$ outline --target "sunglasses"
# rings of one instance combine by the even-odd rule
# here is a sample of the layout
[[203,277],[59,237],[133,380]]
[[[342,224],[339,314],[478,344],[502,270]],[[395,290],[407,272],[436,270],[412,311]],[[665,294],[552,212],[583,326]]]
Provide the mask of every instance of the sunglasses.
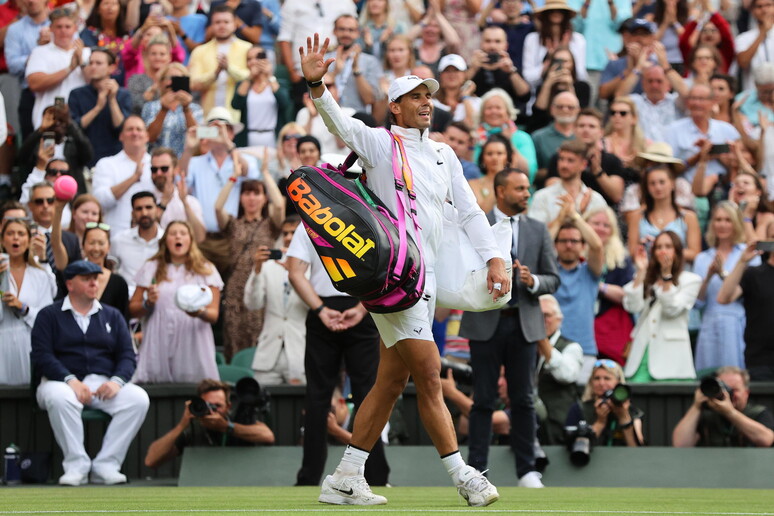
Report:
[[45,176],[65,175],[69,173],[69,169],[63,169],[51,168],[47,170],[46,170]]
[[56,198],[54,197],[51,197],[47,198],[40,198],[32,199],[31,202],[38,206],[43,206],[41,205],[48,204],[53,205],[55,202]]
[[301,138],[303,135],[293,133],[295,134],[287,134],[282,137],[283,141],[288,141],[288,140]]
[[610,359],[598,359],[594,364],[594,368],[600,367],[604,367],[612,369],[616,369],[620,366],[614,361]]
[[625,111],[611,110],[610,113],[611,116],[615,116],[617,115],[623,117],[627,116],[632,112],[628,111]]
[[111,227],[109,224],[98,222],[87,222],[85,225],[85,229],[93,229],[97,228],[102,230],[106,232],[110,231]]
[[152,174],[155,174],[160,171],[165,173],[169,171],[170,167],[171,166],[151,166],[150,169]]

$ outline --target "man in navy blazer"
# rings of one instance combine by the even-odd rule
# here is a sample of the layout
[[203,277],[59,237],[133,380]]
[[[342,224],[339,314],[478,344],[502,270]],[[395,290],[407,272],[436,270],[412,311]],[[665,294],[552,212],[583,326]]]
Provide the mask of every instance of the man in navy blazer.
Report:
[[[78,259],[64,268],[63,275],[69,293],[63,300],[56,302],[40,311],[33,327],[31,357],[34,370],[41,378],[36,395],[39,405],[48,412],[56,440],[62,449],[64,474],[58,484],[75,486],[87,483],[90,477],[92,482],[110,485],[127,482],[120,470],[130,444],[143,422],[149,406],[149,398],[144,390],[130,382],[136,366],[136,359],[127,325],[122,314],[114,308],[102,305],[97,301],[98,275],[102,273],[100,265]],[[84,447],[84,433],[81,412],[85,406],[102,410],[112,416],[100,451],[92,462]]]
[[487,216],[491,225],[510,216],[513,230],[511,253],[513,261],[513,298],[505,308],[478,313],[466,312],[461,320],[460,335],[470,339],[471,363],[474,375],[473,380],[474,403],[469,418],[469,464],[482,471],[487,470],[488,452],[492,436],[492,414],[497,396],[497,387],[501,365],[505,365],[505,374],[511,406],[511,427],[510,440],[516,461],[516,469],[520,487],[544,487],[535,468],[534,446],[536,434],[536,420],[532,401],[534,370],[537,362],[536,341],[547,338],[539,301],[540,295],[553,293],[560,283],[554,252],[554,244],[544,223],[526,216],[530,185],[527,174],[519,169],[509,168],[498,173],[494,180],[496,205]]

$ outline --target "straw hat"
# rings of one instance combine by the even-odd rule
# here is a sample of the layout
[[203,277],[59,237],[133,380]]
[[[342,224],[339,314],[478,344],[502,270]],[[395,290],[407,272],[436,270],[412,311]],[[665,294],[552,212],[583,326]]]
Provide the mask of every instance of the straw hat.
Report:
[[535,14],[539,14],[548,11],[555,10],[568,11],[573,17],[576,13],[576,11],[567,5],[566,0],[547,0],[545,4],[541,7],[535,10]]
[[685,170],[686,166],[683,160],[674,157],[673,151],[670,145],[664,142],[654,142],[646,146],[644,152],[638,153],[634,161],[637,166],[644,167],[646,161],[668,164],[672,167],[675,173],[680,174]]

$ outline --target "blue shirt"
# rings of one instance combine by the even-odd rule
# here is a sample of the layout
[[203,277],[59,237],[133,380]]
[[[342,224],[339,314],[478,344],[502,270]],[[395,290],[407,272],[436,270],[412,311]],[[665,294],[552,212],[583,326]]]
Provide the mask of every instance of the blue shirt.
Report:
[[[609,61],[603,70],[600,79],[600,85],[609,82],[624,73],[627,68],[627,57],[623,57],[613,61]],[[641,80],[638,80],[636,86],[632,89],[631,93],[643,94]]]
[[259,41],[260,45],[267,49],[273,49],[280,29],[280,20],[281,6],[279,0],[262,0],[261,3],[262,7],[267,9],[274,15],[270,18],[267,16],[263,16],[262,22],[263,30]]
[[[83,131],[91,143],[94,151],[94,157],[88,166],[94,166],[99,159],[116,154],[122,150],[122,144],[118,139],[120,132],[120,126],[114,128],[108,102],[102,110]],[[94,108],[97,102],[98,91],[90,84],[71,90],[68,100],[68,104],[72,121],[80,125],[82,116]],[[127,89],[119,88],[116,98],[124,117],[128,116],[131,111],[131,96]]]
[[[178,21],[188,39],[197,43],[203,43],[205,39],[206,28],[208,20],[206,15],[196,13],[177,18],[171,16],[167,16],[168,19]],[[190,52],[183,39],[178,36],[179,45],[185,50],[185,57],[184,64],[187,65],[190,57]]]
[[[235,14],[247,27],[253,27],[262,26],[263,19],[262,6],[260,2],[256,0],[241,0],[235,10]],[[213,0],[210,6],[210,19],[212,11],[216,6],[225,4],[227,0]],[[235,35],[242,40],[250,41],[242,34],[241,23],[236,29]],[[209,26],[210,20],[208,21]]]
[[463,172],[465,179],[469,181],[473,179],[480,178],[482,174],[480,169],[476,163],[460,158],[459,159],[462,166]]
[[[187,183],[192,195],[199,200],[203,208],[204,224],[208,232],[220,232],[214,208],[216,200],[221,190],[233,173],[233,161],[229,155],[219,169],[217,163],[210,152],[204,155],[191,158],[188,167]],[[241,184],[244,178],[240,177],[232,189],[226,202],[224,208],[232,217],[237,217],[239,208]],[[248,179],[260,179],[260,175],[255,162],[251,157],[243,156],[248,161]]]
[[588,9],[586,19],[579,16],[585,0],[568,0],[568,6],[574,8],[578,13],[573,20],[575,30],[583,34],[586,39],[586,69],[600,71],[604,69],[608,62],[607,51],[615,53],[621,51],[622,39],[618,31],[621,23],[632,16],[632,3],[628,0],[615,0],[616,18],[612,20],[610,14],[610,9],[607,2],[591,2]]
[[[675,157],[686,161],[699,152],[699,148],[695,144],[697,140],[704,138],[708,139],[714,144],[722,144],[740,139],[740,133],[729,123],[710,118],[708,133],[701,132],[691,118],[687,117],[671,123],[664,132],[664,141],[671,146]],[[722,175],[726,173],[725,167],[716,159],[710,159],[707,164],[705,175]],[[683,175],[688,182],[692,183],[696,168],[695,164],[693,167],[687,168]]]
[[594,332],[595,302],[597,298],[599,277],[594,275],[589,269],[587,262],[583,262],[573,269],[568,270],[560,265],[558,267],[561,283],[554,295],[558,302],[564,317],[561,328],[562,335],[568,339],[578,342],[582,346],[584,355],[597,355],[597,349]]
[[[524,41],[528,33],[535,32],[535,25],[531,22],[526,23],[512,24],[505,23],[493,24],[505,30],[508,44],[508,52],[514,65],[521,70],[522,66]],[[529,7],[528,3],[524,2],[525,7]]]
[[27,61],[33,49],[38,46],[37,42],[41,28],[49,26],[51,21],[47,18],[41,24],[35,24],[28,15],[24,17],[9,26],[6,33],[5,44],[5,55],[9,72],[23,80],[23,87],[27,85],[24,75]]
[[[179,104],[175,110],[167,112],[164,118],[162,129],[154,144],[157,147],[167,147],[172,149],[179,158],[183,152],[187,128],[186,123],[186,118],[183,106]],[[157,117],[161,109],[161,100],[155,100],[144,104],[141,116],[148,127]],[[188,106],[192,116],[200,126],[203,124],[203,110],[198,104],[191,102]]]

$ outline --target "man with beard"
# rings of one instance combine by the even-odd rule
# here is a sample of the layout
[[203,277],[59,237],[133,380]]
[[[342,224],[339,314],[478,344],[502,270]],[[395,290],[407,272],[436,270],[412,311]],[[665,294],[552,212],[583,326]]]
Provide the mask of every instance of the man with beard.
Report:
[[579,100],[575,94],[569,91],[557,94],[552,101],[550,108],[550,114],[553,119],[553,123],[534,132],[532,136],[536,151],[539,169],[536,179],[537,186],[541,186],[545,178],[550,159],[556,152],[558,147],[564,142],[574,138],[575,124],[580,108]]
[[178,159],[173,150],[166,147],[158,147],[151,153],[151,178],[158,192],[157,197],[159,201],[157,205],[160,211],[159,224],[163,230],[172,222],[179,220],[187,220],[192,226],[196,242],[200,243],[205,239],[206,231],[203,221],[203,214],[201,204],[197,198],[188,194],[185,174],[182,174],[178,166]]
[[135,276],[140,267],[158,251],[158,242],[163,233],[158,223],[158,210],[155,195],[149,191],[141,191],[134,194],[131,199],[132,213],[135,225],[117,233],[111,239],[111,254],[119,260],[119,268],[117,272],[126,280],[129,288],[129,296],[132,296],[136,286]]
[[510,443],[514,453],[519,487],[542,488],[541,475],[536,471],[534,449],[536,432],[535,413],[532,399],[538,341],[547,337],[539,300],[540,295],[553,293],[558,286],[559,280],[550,237],[545,224],[525,215],[530,196],[528,175],[523,170],[508,168],[498,173],[494,180],[496,206],[487,215],[490,225],[510,217],[513,231],[511,250],[514,275],[512,300],[502,309],[476,313],[466,312],[461,320],[460,335],[470,339],[471,364],[473,369],[473,405],[470,412],[469,435],[469,464],[482,471],[487,469],[489,445],[492,439],[492,416],[497,396],[497,385],[500,374],[500,366],[504,364],[511,409]]

